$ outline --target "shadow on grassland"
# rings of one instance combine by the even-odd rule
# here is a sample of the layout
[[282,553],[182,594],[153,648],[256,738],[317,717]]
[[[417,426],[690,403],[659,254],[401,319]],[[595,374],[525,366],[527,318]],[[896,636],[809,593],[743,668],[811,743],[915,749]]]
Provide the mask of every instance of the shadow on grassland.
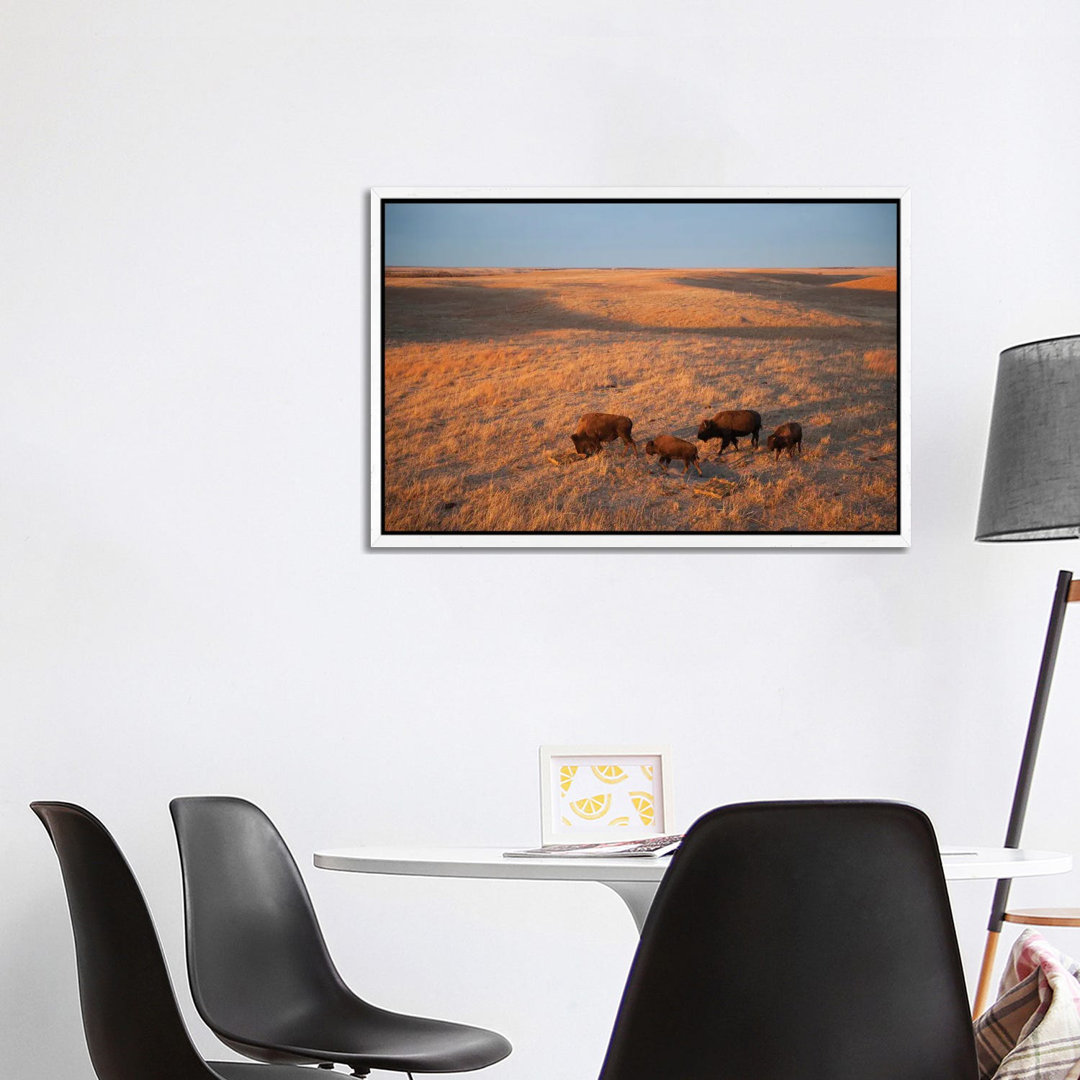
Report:
[[895,294],[889,293],[793,285],[778,276],[779,282],[744,274],[672,279],[678,284],[726,290],[799,305],[859,319],[861,325],[841,326],[799,325],[760,325],[743,315],[741,324],[664,327],[567,309],[551,291],[542,288],[500,287],[457,282],[451,284],[404,286],[387,281],[384,292],[383,333],[387,345],[509,339],[537,331],[594,331],[656,335],[686,334],[733,339],[828,341],[854,345],[880,344],[881,332],[895,325]]
[[506,288],[458,283],[438,286],[395,286],[387,281],[384,294],[384,335],[387,343],[436,342],[512,337],[533,331],[564,330],[636,331],[651,329],[637,324],[569,310],[552,298],[547,290],[536,288]]
[[663,334],[673,333],[734,340],[769,342],[827,342],[839,347],[891,347],[896,343],[891,330],[886,323],[868,319],[859,325],[758,325],[748,321],[740,326],[688,326],[670,330],[656,327],[640,327],[642,331]]
[[822,275],[792,273],[730,274],[719,272],[670,279],[678,284],[745,294],[773,301],[790,303],[838,316],[879,320],[896,319],[897,297],[895,291],[830,287],[834,284],[856,280],[866,274],[827,277],[830,284],[822,285]]

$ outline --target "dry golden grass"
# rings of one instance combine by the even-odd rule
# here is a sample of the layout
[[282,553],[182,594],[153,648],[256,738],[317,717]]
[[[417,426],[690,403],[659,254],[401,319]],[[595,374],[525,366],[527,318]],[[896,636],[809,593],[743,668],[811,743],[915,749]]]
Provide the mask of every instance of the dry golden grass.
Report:
[[897,372],[897,355],[895,349],[875,349],[867,351],[864,358],[867,369],[872,373],[876,375],[895,377]]
[[[392,532],[894,531],[897,526],[896,297],[879,289],[838,291],[833,284],[875,276],[865,269],[817,271],[605,270],[424,271],[388,270],[385,303],[385,430],[384,531]],[[666,432],[694,440],[698,422],[722,408],[757,409],[764,422],[758,451],[746,440],[717,460],[717,443],[699,444],[705,478],[683,478],[679,462],[663,475],[655,458],[636,457],[617,442],[588,460],[575,456],[569,435],[585,411],[613,412],[631,416],[640,451],[649,437]],[[805,430],[803,457],[777,459],[764,448],[767,434],[784,421],[798,420]],[[892,356],[892,372],[881,369],[878,354]]]
[[893,269],[883,273],[835,283],[833,287],[841,288],[895,292],[897,288],[897,272]]

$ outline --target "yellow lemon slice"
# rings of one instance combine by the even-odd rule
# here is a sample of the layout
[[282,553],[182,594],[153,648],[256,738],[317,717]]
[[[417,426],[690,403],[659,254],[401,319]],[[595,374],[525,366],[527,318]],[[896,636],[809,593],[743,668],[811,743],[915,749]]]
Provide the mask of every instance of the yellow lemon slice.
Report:
[[609,823],[610,826],[629,826],[629,816],[621,816],[611,820]]
[[560,787],[563,794],[567,792],[571,784],[578,769],[577,765],[564,765],[560,767],[559,779]]
[[615,784],[627,779],[628,775],[622,767],[615,765],[601,765],[591,767],[592,772],[596,778],[607,784]]
[[643,774],[650,782],[653,778],[654,772],[654,766],[648,765],[642,765],[641,768]]
[[572,826],[572,822],[563,815],[561,818],[561,823],[563,826],[570,827]]
[[654,803],[652,795],[646,792],[629,792],[632,803],[640,818],[643,825],[649,825],[653,824],[654,818]]
[[570,808],[575,815],[584,820],[596,820],[603,817],[610,808],[612,795],[609,793],[605,794],[583,798],[569,804]]

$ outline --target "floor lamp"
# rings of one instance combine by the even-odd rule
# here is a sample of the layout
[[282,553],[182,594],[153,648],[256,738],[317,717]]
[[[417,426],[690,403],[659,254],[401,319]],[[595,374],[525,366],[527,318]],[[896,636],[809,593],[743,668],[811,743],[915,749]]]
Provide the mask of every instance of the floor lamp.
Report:
[[[1080,335],[1028,343],[1005,350],[1000,356],[976,535],[977,541],[1019,541],[1080,538]],[[1080,599],[1080,585],[1069,570],[1059,573],[1005,840],[1006,848],[1019,846],[1056,658],[1068,603]],[[985,1010],[991,977],[1012,879],[997,881],[988,926],[988,933],[973,1009],[976,1018]],[[1080,925],[1080,913],[1062,913],[1055,925]],[[1032,921],[1018,917],[1008,921]]]

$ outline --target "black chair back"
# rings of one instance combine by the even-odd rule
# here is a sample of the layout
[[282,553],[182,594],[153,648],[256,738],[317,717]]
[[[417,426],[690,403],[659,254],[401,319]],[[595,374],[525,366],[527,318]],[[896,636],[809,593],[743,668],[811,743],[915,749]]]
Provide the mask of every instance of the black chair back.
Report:
[[379,1009],[355,995],[340,977],[331,960],[305,886],[295,862],[277,829],[257,806],[235,797],[176,798],[170,803],[180,850],[184,884],[189,979],[195,1004],[204,1020],[226,1044],[257,1060],[347,1065],[359,1076],[372,1069],[415,1073],[462,1072],[493,1065],[512,1051],[508,1040],[487,1029]]
[[81,1005],[87,1044],[96,1073],[104,1080],[220,1080],[197,1053],[182,1022],[157,935],[140,889],[125,859],[106,828],[86,810],[68,803],[36,802],[31,805],[52,839],[61,867],[74,933]]
[[338,973],[330,957],[306,887],[290,851],[271,820],[255,805],[238,797],[179,797],[170,803],[180,853],[184,885],[188,971],[193,998],[200,1015],[218,1035],[247,1054],[269,1060],[287,1059],[287,1055],[259,1053],[258,1044],[291,1044],[288,1019],[335,1011],[335,1003],[357,1001]]
[[977,1068],[965,984],[937,842],[927,816],[907,805],[876,802],[791,802],[725,806],[703,816],[688,833],[660,887],[647,919],[610,1042],[600,1080],[862,1080],[976,1080]]

